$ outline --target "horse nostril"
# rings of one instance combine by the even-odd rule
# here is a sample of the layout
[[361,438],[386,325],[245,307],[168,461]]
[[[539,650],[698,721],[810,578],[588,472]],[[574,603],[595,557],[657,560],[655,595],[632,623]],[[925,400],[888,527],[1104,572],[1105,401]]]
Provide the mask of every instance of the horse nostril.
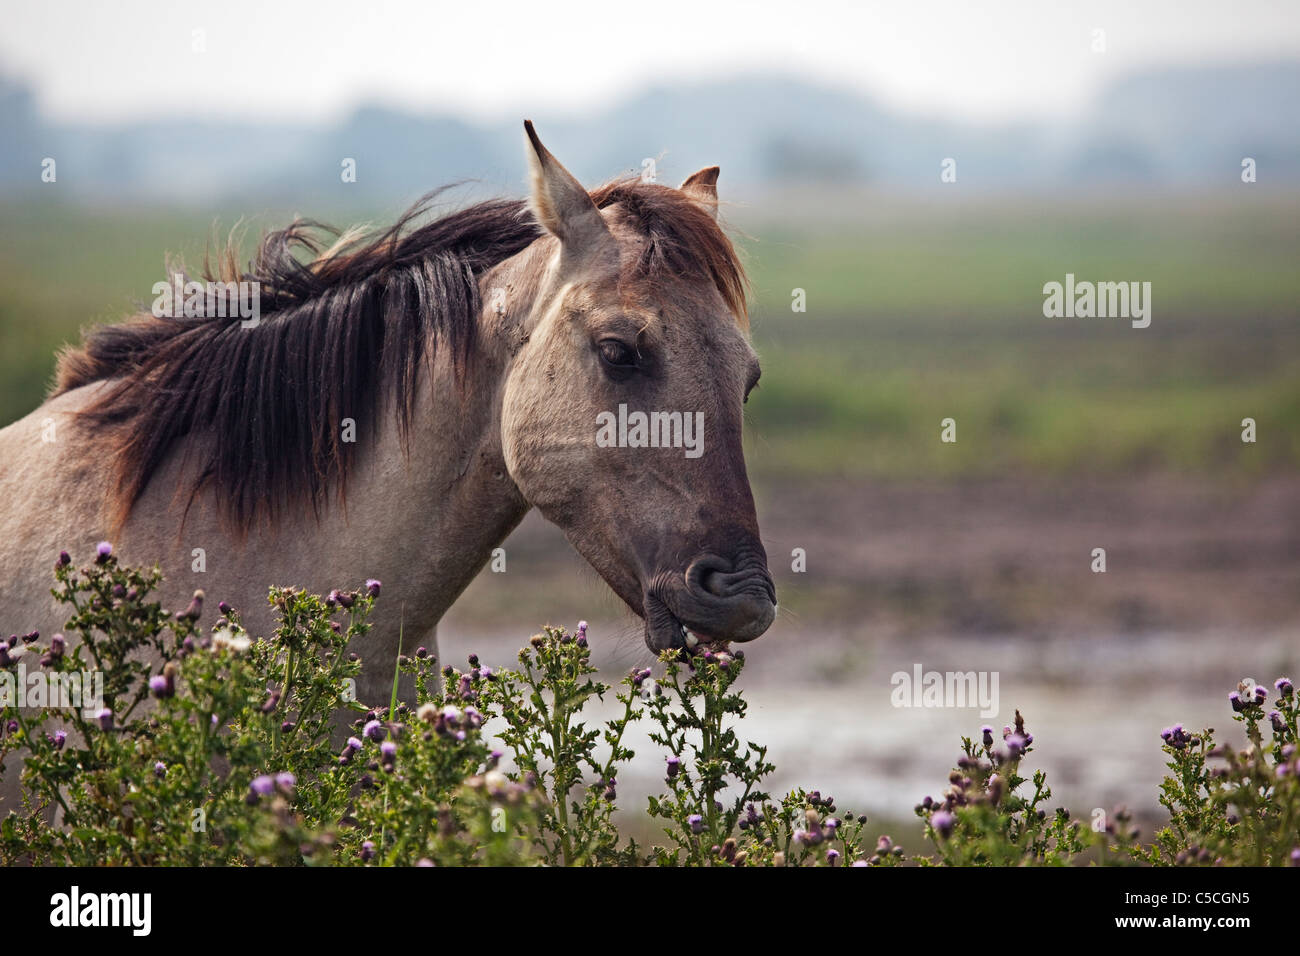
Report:
[[688,590],[698,594],[721,598],[727,597],[731,583],[729,579],[730,564],[713,555],[706,555],[695,559],[687,569],[685,577]]
[[703,591],[718,597],[727,597],[727,579],[720,571],[712,570],[705,570],[700,577],[699,584]]
[[682,605],[675,609],[686,625],[713,638],[742,641],[753,640],[766,631],[775,617],[775,596],[770,577],[765,567],[745,564],[740,567],[717,555],[705,554],[691,563],[685,573],[685,590],[681,595]]
[[717,556],[707,555],[693,562],[686,572],[686,582],[688,590],[701,597],[708,597],[731,601],[746,593],[761,590],[770,602],[775,603],[775,597],[770,579],[765,570],[752,568],[734,569],[732,564]]

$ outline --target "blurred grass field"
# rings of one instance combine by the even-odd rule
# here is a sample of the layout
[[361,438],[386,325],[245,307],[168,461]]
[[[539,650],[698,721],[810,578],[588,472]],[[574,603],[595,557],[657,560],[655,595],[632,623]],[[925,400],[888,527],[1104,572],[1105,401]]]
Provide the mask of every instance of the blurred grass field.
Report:
[[[758,479],[805,475],[954,478],[1012,474],[1075,475],[1170,471],[1249,476],[1300,465],[1300,197],[1237,192],[1214,196],[1031,198],[988,197],[944,203],[918,196],[788,197],[735,210],[755,294],[752,329],[765,366],[762,383],[747,407],[750,468]],[[54,351],[89,323],[111,321],[151,299],[150,286],[162,277],[165,252],[200,261],[215,222],[225,231],[242,214],[252,213],[250,233],[284,223],[289,214],[248,209],[88,208],[50,203],[0,202],[0,416],[5,424],[37,407],[52,373]],[[1068,271],[1081,280],[1152,282],[1153,324],[1139,331],[1120,319],[1050,319],[1042,317],[1042,283],[1063,280]],[[306,209],[302,212],[343,225],[361,219],[386,223],[396,209],[360,216],[346,210]],[[1258,422],[1259,442],[1242,444],[1240,422],[1247,416]],[[957,443],[939,442],[940,421],[957,420]],[[806,290],[807,312],[791,312],[792,289]]]

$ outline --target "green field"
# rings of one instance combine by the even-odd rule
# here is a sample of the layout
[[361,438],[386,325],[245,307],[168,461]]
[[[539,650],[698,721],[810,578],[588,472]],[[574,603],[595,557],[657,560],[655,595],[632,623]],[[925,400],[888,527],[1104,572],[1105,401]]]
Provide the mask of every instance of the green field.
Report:
[[[748,406],[751,469],[758,477],[809,474],[954,477],[1012,473],[1077,474],[1172,470],[1243,476],[1300,466],[1300,196],[1224,196],[1091,199],[992,198],[954,203],[867,196],[847,198],[824,216],[815,203],[789,198],[776,214],[759,215],[760,203],[736,213],[755,293],[753,335],[765,363],[762,384]],[[0,206],[0,422],[12,420],[37,406],[53,368],[53,351],[88,322],[107,321],[148,300],[167,251],[200,260],[213,223],[233,224],[238,210],[98,209],[30,203]],[[1047,319],[1042,315],[1042,283],[1062,280],[1068,271],[1080,280],[1152,282],[1153,324],[1139,331],[1121,319]],[[1245,416],[1258,421],[1259,443],[1247,446],[1238,439]],[[956,419],[958,442],[939,442],[940,420]],[[254,212],[253,230],[281,223],[284,215]],[[807,312],[791,312],[791,292],[805,289]]]

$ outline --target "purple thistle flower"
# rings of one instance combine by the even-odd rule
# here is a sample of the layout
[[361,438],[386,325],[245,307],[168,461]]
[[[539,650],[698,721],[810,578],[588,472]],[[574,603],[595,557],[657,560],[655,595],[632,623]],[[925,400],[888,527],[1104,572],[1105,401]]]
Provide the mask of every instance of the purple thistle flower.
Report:
[[1261,704],[1267,699],[1267,691],[1265,687],[1261,685],[1256,685],[1254,691],[1256,702]]
[[1277,710],[1273,710],[1267,715],[1275,732],[1280,734],[1286,731],[1286,725],[1281,712]]
[[1275,688],[1282,697],[1287,698],[1291,697],[1294,692],[1294,686],[1291,680],[1285,677],[1281,677],[1275,683]]
[[698,834],[702,832],[704,828],[703,823],[703,817],[699,814],[691,814],[688,818],[687,822],[690,829],[693,834]]
[[985,747],[992,747],[994,742],[993,733],[993,727],[986,725],[982,727],[982,739]]
[[269,775],[259,775],[250,782],[250,794],[257,796],[268,796],[273,792],[275,785],[274,779]]
[[105,731],[111,731],[114,725],[113,718],[113,711],[109,708],[103,708],[96,716],[101,729]]
[[159,674],[150,678],[149,683],[150,692],[157,698],[166,698],[174,695],[174,683],[169,677]]
[[366,588],[372,598],[376,598],[379,596],[381,588],[381,581],[377,579],[368,579],[365,583]]
[[166,765],[161,761],[157,761],[154,766],[154,771],[155,777],[161,779],[165,777],[166,773]]
[[111,556],[113,551],[113,547],[111,543],[107,541],[100,541],[97,546],[97,563],[105,563]]
[[65,731],[60,730],[55,732],[53,739],[53,745],[55,750],[61,750],[66,743],[67,735]]
[[839,860],[841,854],[836,850],[832,848],[827,850],[826,857],[827,861],[830,866],[836,866]]
[[955,817],[951,813],[942,810],[932,814],[930,821],[931,825],[940,836],[941,838],[946,839],[951,836],[955,823]]
[[275,777],[275,785],[286,795],[291,797],[296,785],[296,776],[288,771],[278,773]]
[[391,741],[385,741],[380,746],[381,756],[387,762],[391,762],[396,759],[397,747],[395,743]]
[[673,756],[667,757],[667,775],[670,780],[674,778],[679,774],[681,767],[681,763],[680,758]]
[[381,741],[386,737],[387,733],[386,729],[380,721],[376,719],[372,719],[364,725],[363,736],[375,741]]
[[1014,759],[1018,758],[1023,752],[1026,745],[1025,738],[1018,734],[1013,733],[1004,740],[1010,757]]
[[64,567],[71,563],[71,558],[68,552],[66,550],[60,551],[56,565],[58,567]]
[[363,862],[368,862],[375,857],[375,844],[371,841],[363,841],[361,848],[360,855]]

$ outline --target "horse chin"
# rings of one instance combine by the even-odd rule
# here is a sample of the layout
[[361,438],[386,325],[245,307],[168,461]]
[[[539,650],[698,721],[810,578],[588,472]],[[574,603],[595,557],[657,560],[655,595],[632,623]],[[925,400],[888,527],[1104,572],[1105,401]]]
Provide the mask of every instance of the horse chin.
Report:
[[646,596],[644,603],[645,643],[650,650],[657,654],[667,650],[686,648],[684,626],[660,599],[652,594]]
[[688,656],[702,653],[706,650],[718,650],[726,648],[731,643],[726,640],[713,638],[690,629],[675,616],[662,601],[653,595],[648,595],[645,604],[645,643],[650,650],[657,654],[667,650],[677,650]]

